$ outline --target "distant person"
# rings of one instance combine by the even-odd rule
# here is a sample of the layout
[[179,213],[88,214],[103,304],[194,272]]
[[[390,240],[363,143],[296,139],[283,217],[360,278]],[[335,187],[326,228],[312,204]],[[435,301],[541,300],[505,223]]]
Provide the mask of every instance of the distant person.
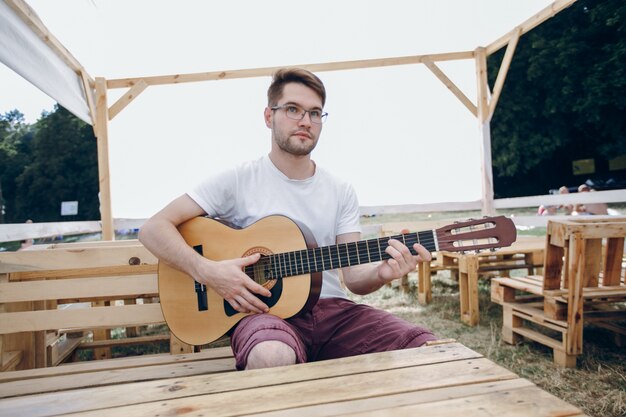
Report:
[[[588,203],[581,206],[582,211],[581,215],[582,214],[599,215],[608,215],[608,207],[606,203]],[[597,191],[586,184],[583,184],[578,187],[578,192],[592,192]]]
[[[19,249],[17,250],[23,250],[28,248],[34,244],[34,240],[32,239],[26,239],[22,241],[21,240],[21,245]],[[30,219],[29,219],[24,223],[31,224],[34,222]]]
[[537,215],[556,215],[557,213],[557,206],[551,205],[541,205],[538,209]]
[[[559,209],[563,210],[565,215],[571,215],[574,209],[573,205],[569,204],[564,204],[559,206]],[[559,194],[569,194],[569,188],[565,186],[561,186],[559,189]]]

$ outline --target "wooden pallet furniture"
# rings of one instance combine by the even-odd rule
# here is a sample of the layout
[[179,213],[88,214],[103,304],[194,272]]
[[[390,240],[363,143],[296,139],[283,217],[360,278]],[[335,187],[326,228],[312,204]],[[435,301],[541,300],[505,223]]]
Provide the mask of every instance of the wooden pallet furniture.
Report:
[[626,237],[626,217],[606,218],[595,218],[591,216],[582,216],[568,220],[549,221],[545,245],[544,275],[530,275],[522,277],[503,277],[492,280],[491,299],[503,307],[503,340],[508,343],[517,343],[524,337],[540,343],[553,349],[555,363],[565,367],[576,367],[576,357],[583,352],[583,322],[593,323],[616,332],[618,340],[626,335],[626,326],[619,326],[619,320],[626,321],[626,286],[624,282],[625,267],[624,256],[624,241]]
[[433,416],[463,415],[550,416],[584,416],[583,412],[459,343],[449,343],[411,349],[361,355],[345,358],[274,368],[235,372],[228,372],[229,358],[209,358],[192,361],[184,360],[166,365],[138,365],[110,371],[90,370],[86,372],[36,376],[29,379],[0,380],[0,416],[41,417],[72,414],[113,417],[139,416],[200,415],[216,417],[253,415],[292,416],[381,415],[404,416],[426,415]]
[[[96,359],[111,359],[111,348],[115,346],[161,342],[169,342],[171,351],[176,353],[191,352],[194,348],[180,342],[167,331],[159,303],[156,271],[157,259],[138,242],[139,241],[93,242],[53,245],[15,252],[0,253],[0,350],[2,361],[2,371],[21,370],[54,366],[71,359],[78,350],[92,349]],[[140,335],[137,327],[156,326],[164,330],[154,335]],[[111,339],[110,333],[114,327],[127,337]]]
[[480,276],[492,276],[496,275],[507,276],[514,270],[526,270],[531,274],[543,266],[543,258],[544,242],[543,238],[522,236],[509,247],[501,248],[493,252],[487,251],[476,253],[464,253],[443,251],[436,253],[434,260],[429,263],[425,262],[418,263],[418,302],[425,304],[431,302],[431,276],[433,272],[450,270],[452,275],[459,283],[460,313],[462,322],[471,326],[477,325],[479,321],[478,280]]

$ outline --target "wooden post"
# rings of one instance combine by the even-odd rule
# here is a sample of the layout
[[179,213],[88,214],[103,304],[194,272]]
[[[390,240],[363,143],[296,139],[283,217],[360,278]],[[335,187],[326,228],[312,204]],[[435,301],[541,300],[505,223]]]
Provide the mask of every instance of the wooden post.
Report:
[[430,261],[423,261],[418,263],[418,302],[423,305],[429,304],[432,299],[431,278],[431,274]]
[[99,76],[96,80],[96,130],[98,154],[99,188],[100,211],[101,215],[102,231],[102,240],[114,240],[114,229],[111,205],[111,196],[109,170],[108,124],[108,116],[107,93],[106,80]]
[[461,321],[470,326],[476,326],[479,322],[478,278],[478,257],[475,255],[464,255],[459,258],[459,278]]
[[585,267],[586,241],[581,233],[575,232],[570,238],[570,256],[568,266],[569,273],[568,310],[566,342],[565,355],[578,355],[582,353],[583,345],[583,291]]
[[475,50],[475,56],[478,98],[477,103],[479,128],[481,137],[482,187],[482,214],[488,216],[495,215],[494,203],[493,180],[492,168],[489,105],[488,98],[489,90],[487,82],[487,74],[486,51],[484,47],[480,47]]

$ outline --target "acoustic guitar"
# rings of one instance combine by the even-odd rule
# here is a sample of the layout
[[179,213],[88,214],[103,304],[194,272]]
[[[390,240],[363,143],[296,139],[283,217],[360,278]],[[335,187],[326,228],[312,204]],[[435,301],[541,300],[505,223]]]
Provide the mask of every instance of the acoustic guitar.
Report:
[[[260,253],[261,257],[255,264],[245,267],[244,271],[249,277],[270,290],[271,297],[258,296],[270,309],[270,313],[283,318],[289,318],[312,308],[318,300],[322,282],[322,271],[380,261],[391,258],[385,251],[390,237],[404,243],[414,255],[413,244],[418,243],[430,251],[466,251],[498,248],[511,245],[516,240],[516,230],[512,221],[504,216],[490,217],[457,223],[434,230],[318,247],[310,231],[305,227],[284,216],[268,216],[245,228],[237,229],[220,221],[205,217],[194,218],[182,224],[178,228],[185,241],[201,255],[215,261],[238,258]],[[201,345],[218,339],[232,329],[242,318],[251,313],[239,313],[213,290],[163,262],[159,262],[158,269],[159,296],[164,317],[172,333],[186,344]]]

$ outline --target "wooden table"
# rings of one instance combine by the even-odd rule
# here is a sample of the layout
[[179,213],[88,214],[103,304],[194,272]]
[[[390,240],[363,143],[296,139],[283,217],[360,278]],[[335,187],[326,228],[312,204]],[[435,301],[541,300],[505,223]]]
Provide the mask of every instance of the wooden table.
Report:
[[440,269],[447,269],[452,270],[454,275],[458,277],[460,298],[461,321],[471,326],[477,325],[479,321],[478,278],[481,273],[496,272],[501,276],[509,276],[510,271],[516,269],[527,269],[529,275],[536,274],[535,268],[542,267],[545,248],[545,237],[521,237],[509,247],[501,248],[494,252],[486,251],[478,253],[441,252],[437,253],[437,262],[440,262]]
[[[63,376],[52,376],[1,383],[0,415],[13,417],[62,415],[76,412],[83,416],[227,416],[241,415],[292,416],[367,415],[414,416],[418,415],[439,416],[461,415],[465,417],[490,415],[507,416],[582,416],[582,411],[542,390],[530,382],[484,358],[479,354],[458,343],[448,343],[427,347],[359,356],[271,369],[193,375],[189,362],[182,361],[166,368],[148,370],[138,367]],[[195,362],[194,367],[202,367],[202,362]]]

